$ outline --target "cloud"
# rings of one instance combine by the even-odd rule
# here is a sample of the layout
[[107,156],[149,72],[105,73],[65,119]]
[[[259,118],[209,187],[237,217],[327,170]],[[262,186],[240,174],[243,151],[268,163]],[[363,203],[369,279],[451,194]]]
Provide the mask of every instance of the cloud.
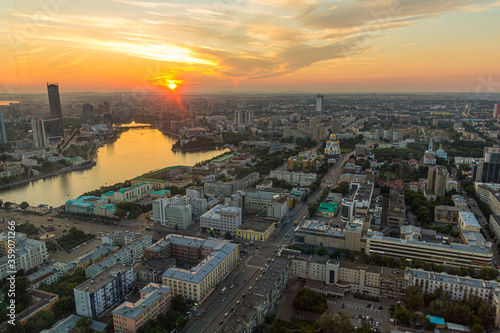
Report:
[[418,44],[418,42],[413,42],[409,43],[400,45],[400,47],[408,47],[413,46]]
[[[290,74],[320,62],[358,56],[377,48],[378,38],[390,35],[392,30],[403,28],[424,20],[430,20],[442,14],[460,11],[480,11],[500,5],[500,1],[442,0],[352,0],[348,1],[322,0],[213,0],[200,1],[188,0],[182,3],[169,3],[161,1],[117,0],[108,0],[102,13],[72,11],[61,5],[61,12],[46,18],[37,25],[36,36],[26,40],[26,53],[42,44],[46,47],[72,53],[83,52],[87,49],[145,59],[167,63],[170,71],[178,76],[186,72],[195,73],[206,77],[208,81],[216,78],[215,84],[225,81],[230,83],[261,79]],[[25,11],[10,12],[7,16],[11,28],[18,29],[37,12]],[[89,8],[99,8],[101,2],[97,0],[87,0]],[[69,65],[81,63],[81,57],[67,63]],[[413,41],[400,47],[407,47],[418,44]]]

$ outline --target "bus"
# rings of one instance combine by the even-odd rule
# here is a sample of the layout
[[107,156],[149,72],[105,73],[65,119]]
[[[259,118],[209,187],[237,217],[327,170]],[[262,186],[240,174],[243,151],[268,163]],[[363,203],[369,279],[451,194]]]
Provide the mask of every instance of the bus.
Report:
[[146,227],[145,230],[147,231],[151,231],[151,227]]
[[205,308],[203,309],[196,315],[196,319],[199,319],[205,314],[206,310]]
[[53,218],[47,218],[48,221],[53,221]]

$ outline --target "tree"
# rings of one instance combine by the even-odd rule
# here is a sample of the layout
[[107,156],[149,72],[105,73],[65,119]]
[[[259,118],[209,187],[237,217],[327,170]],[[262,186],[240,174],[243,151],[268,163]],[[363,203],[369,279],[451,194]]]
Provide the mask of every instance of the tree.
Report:
[[[29,292],[29,287],[31,284],[29,280],[26,276],[15,276],[15,283],[16,291],[14,296],[16,307],[16,312],[18,313],[22,311],[29,306],[32,298]],[[6,282],[2,289],[3,293],[7,295],[9,294],[10,282]],[[11,298],[7,296],[6,300],[7,305],[9,303]]]
[[25,201],[24,201],[18,206],[23,210],[24,210],[29,207],[29,203]]
[[224,239],[228,240],[232,240],[232,236],[230,232],[228,231],[227,231],[224,236]]
[[174,228],[176,231],[180,229],[179,228],[177,224],[176,223]]
[[120,208],[118,208],[114,213],[114,215],[120,218],[124,218],[127,214],[128,213],[124,210]]
[[176,295],[176,296],[172,298],[171,305],[171,309],[174,311],[180,312],[184,316],[187,311],[187,304],[183,296],[181,295]]
[[6,209],[10,209],[10,206],[13,204],[10,202],[5,202],[4,205],[5,210]]
[[484,329],[482,325],[478,323],[477,323],[473,325],[472,328],[471,332],[474,333],[484,333]]
[[320,256],[329,256],[329,252],[328,251],[325,247],[321,246],[317,249],[317,255]]
[[311,290],[305,288],[301,288],[297,293],[293,301],[293,304],[296,309],[306,311],[311,311],[316,313],[320,313],[320,314],[325,312],[327,308],[327,304],[326,297]]
[[352,333],[354,330],[354,326],[351,324],[349,315],[345,312],[340,312],[337,314],[331,314],[323,313],[317,322],[319,328],[319,332],[324,333]]

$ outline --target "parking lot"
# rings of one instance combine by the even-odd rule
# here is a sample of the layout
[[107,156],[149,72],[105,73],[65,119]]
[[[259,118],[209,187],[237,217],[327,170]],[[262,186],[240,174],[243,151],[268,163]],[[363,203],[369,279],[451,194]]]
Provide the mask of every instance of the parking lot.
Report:
[[351,322],[355,327],[359,327],[363,321],[367,321],[373,326],[375,333],[377,328],[382,332],[390,332],[391,326],[389,321],[390,317],[389,312],[389,305],[394,305],[394,300],[382,299],[381,302],[373,302],[355,299],[350,295],[341,300],[342,299],[332,300],[328,300],[328,313],[348,312],[351,316]]

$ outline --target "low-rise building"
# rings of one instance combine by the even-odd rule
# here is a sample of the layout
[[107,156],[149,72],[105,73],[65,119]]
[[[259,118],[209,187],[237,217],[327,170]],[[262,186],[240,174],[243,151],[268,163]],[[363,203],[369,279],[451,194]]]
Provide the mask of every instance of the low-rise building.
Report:
[[65,204],[65,211],[70,213],[85,214],[94,214],[95,210],[109,203],[108,198],[104,198],[92,196],[82,196],[73,200],[68,200]]
[[464,208],[459,206],[450,206],[438,205],[440,206],[435,206],[435,212],[434,210],[435,220],[436,222],[440,222],[458,224],[458,219],[460,211],[464,211]]
[[[84,317],[73,314],[61,320],[52,326],[52,328],[42,330],[40,333],[70,333],[76,325],[79,320]],[[107,324],[95,320],[91,320],[90,328],[92,332],[99,332],[99,333],[107,331]]]
[[463,212],[462,210],[459,214],[458,224],[462,232],[466,232],[471,231],[476,232],[480,232],[481,227],[475,216],[472,212]]
[[193,212],[191,202],[191,197],[185,196],[176,196],[169,198],[160,198],[153,201],[152,204],[153,215],[152,220],[156,223],[170,227],[176,227],[184,229],[190,226],[193,222]]
[[312,173],[307,173],[288,171],[282,171],[272,170],[269,177],[274,178],[288,182],[288,183],[300,186],[300,187],[309,186],[316,180],[318,174]]
[[166,270],[176,266],[176,260],[170,258],[154,257],[153,258],[147,259],[140,262],[136,262],[133,267],[134,275],[134,283],[140,285],[145,285],[150,282],[155,283],[162,283],[162,275]]
[[247,240],[256,241],[266,241],[271,235],[274,232],[277,221],[272,221],[268,219],[259,219],[257,220],[250,220],[244,223],[236,229],[236,237]]
[[467,202],[463,196],[458,194],[456,195],[452,195],[452,199],[455,206],[458,207],[463,207],[463,208],[467,207]]
[[133,274],[133,267],[128,265],[118,263],[105,270],[91,279],[74,288],[74,293],[76,312],[79,315],[87,317],[97,317],[107,309],[116,304],[123,302],[126,294],[132,290]]
[[140,299],[134,303],[126,301],[118,307],[112,312],[113,316],[114,331],[118,333],[136,333],[140,327],[144,326],[146,322],[156,319],[159,314],[164,314],[170,309],[172,297],[172,290],[170,287],[159,285],[161,284],[150,283],[147,286],[140,290]]
[[141,182],[141,183],[133,185],[130,187],[122,188],[116,192],[112,191],[109,191],[102,194],[103,198],[109,199],[109,201],[113,203],[126,202],[134,202],[144,198],[150,196],[150,192],[154,189],[151,183],[145,182]]

